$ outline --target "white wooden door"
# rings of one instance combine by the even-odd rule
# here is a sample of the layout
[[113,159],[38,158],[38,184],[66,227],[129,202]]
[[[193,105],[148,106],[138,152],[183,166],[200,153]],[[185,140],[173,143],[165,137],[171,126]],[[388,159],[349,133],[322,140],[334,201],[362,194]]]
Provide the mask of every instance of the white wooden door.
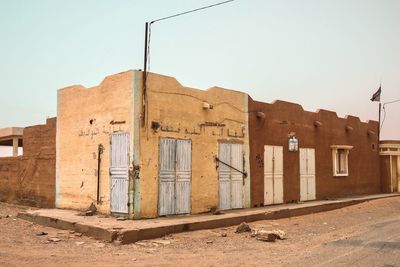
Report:
[[[224,210],[231,209],[231,186],[230,175],[231,169],[228,165],[230,164],[231,152],[231,148],[230,144],[224,143],[219,143],[219,161],[220,159],[219,166],[219,209]],[[220,162],[222,162],[229,164],[227,165]]]
[[316,197],[315,169],[315,150],[311,148],[299,148],[300,168],[300,200],[303,201],[314,200]]
[[176,147],[176,181],[175,185],[176,199],[176,214],[183,214],[190,213],[191,207],[191,140],[177,140]]
[[111,176],[110,191],[110,198],[111,212],[118,213],[128,213],[128,205],[129,183],[129,133],[116,133],[111,135],[110,176]]
[[243,207],[243,152],[243,148],[242,144],[231,144],[231,166],[232,166],[230,174],[231,174],[231,209],[237,209]]
[[175,174],[176,144],[176,139],[162,138],[161,137],[159,145],[159,196],[159,215],[175,214]]
[[243,206],[243,148],[242,144],[220,143],[219,146],[219,209],[223,210],[232,209],[242,208]]
[[181,140],[169,138],[161,138],[159,148],[159,215],[183,214],[190,213],[191,205],[191,140]]
[[267,205],[283,203],[283,146],[268,146],[267,144],[264,148],[264,205]]

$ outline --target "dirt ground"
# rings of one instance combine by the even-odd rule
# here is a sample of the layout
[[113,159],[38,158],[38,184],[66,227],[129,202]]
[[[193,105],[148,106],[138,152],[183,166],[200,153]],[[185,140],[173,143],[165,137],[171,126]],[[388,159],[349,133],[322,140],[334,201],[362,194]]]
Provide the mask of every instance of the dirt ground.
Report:
[[[367,202],[333,211],[285,219],[249,223],[252,228],[271,230],[281,229],[286,233],[286,239],[273,242],[263,242],[251,237],[249,233],[236,234],[234,227],[189,232],[171,235],[161,239],[143,241],[128,245],[120,245],[112,243],[106,243],[71,232],[41,226],[16,218],[17,213],[26,209],[26,207],[0,203],[0,266],[133,266],[169,266],[178,264],[184,266],[315,266],[400,266],[400,196]],[[40,235],[43,231],[46,235]]]

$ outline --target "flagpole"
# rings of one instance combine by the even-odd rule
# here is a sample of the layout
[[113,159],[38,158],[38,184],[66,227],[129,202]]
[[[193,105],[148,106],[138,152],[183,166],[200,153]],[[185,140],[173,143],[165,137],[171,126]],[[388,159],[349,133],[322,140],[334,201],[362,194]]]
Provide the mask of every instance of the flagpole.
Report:
[[379,101],[379,119],[378,134],[378,142],[380,141],[380,137],[381,123],[381,101]]

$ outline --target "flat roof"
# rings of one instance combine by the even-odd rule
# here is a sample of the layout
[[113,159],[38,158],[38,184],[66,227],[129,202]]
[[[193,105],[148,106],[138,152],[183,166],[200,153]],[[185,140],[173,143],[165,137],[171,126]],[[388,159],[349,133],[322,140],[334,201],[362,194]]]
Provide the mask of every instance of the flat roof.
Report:
[[25,128],[21,127],[10,127],[8,128],[0,128],[0,145],[11,146],[12,146],[12,139],[15,137],[22,140],[19,140],[19,146],[22,146],[23,129]]

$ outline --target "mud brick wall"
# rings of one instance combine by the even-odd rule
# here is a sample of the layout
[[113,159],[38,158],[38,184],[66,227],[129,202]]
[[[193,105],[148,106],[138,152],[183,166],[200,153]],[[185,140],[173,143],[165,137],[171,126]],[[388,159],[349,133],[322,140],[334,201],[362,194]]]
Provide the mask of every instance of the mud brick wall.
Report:
[[[300,105],[282,101],[276,101],[272,104],[255,101],[249,97],[249,122],[250,136],[251,188],[252,192],[251,199],[252,207],[262,205],[264,198],[264,171],[263,164],[256,164],[264,161],[264,145],[271,145],[283,146],[283,187],[284,202],[299,201],[300,197],[300,175],[299,152],[288,152],[288,134],[294,132],[298,139],[300,148],[315,148],[316,184],[316,199],[322,199],[329,197],[362,194],[368,194],[381,193],[381,188],[378,143],[378,123],[375,121],[361,122],[358,117],[350,116],[339,118],[335,112],[324,110],[313,112],[305,111]],[[353,146],[349,154],[349,175],[344,177],[333,176],[333,162],[331,145],[349,145]],[[256,111],[265,113],[265,118],[258,118]],[[318,127],[314,126],[316,121],[322,124]],[[351,127],[353,131],[346,131],[347,126]],[[372,131],[376,134],[367,134]]]
[[56,118],[49,118],[45,125],[37,125],[24,128],[23,141],[23,155],[18,157],[12,157],[0,158],[0,201],[25,205],[40,207],[54,207],[55,203],[55,166],[56,144]]

